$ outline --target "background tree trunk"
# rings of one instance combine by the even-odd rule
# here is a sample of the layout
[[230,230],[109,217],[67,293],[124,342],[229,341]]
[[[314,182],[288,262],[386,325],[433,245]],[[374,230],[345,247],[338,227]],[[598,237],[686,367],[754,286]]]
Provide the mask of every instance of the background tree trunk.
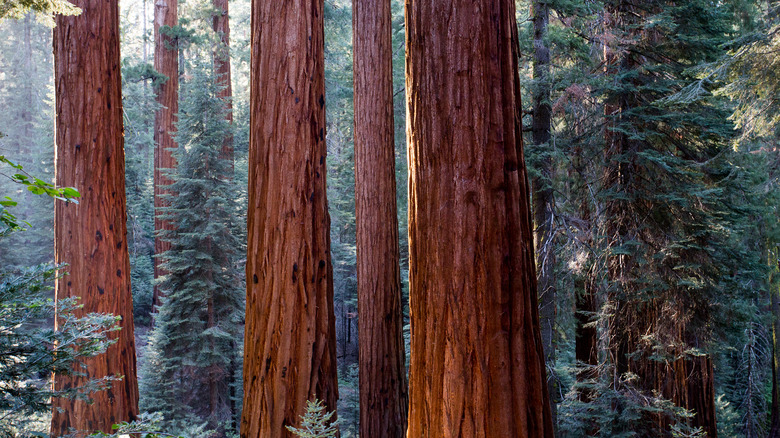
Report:
[[[780,389],[778,383],[778,367],[780,367],[780,349],[778,343],[778,336],[780,336],[780,300],[778,296],[778,291],[773,289],[773,281],[769,281],[772,323],[772,355],[771,364],[772,368],[771,397],[771,414],[769,438],[780,438]],[[780,261],[777,265],[778,272],[780,270]]]
[[326,195],[323,0],[296,0],[284,3],[254,0],[252,5],[251,68],[248,237],[246,270],[247,282],[244,370],[244,399],[241,436],[247,438],[291,436],[284,426],[299,424],[308,400],[319,399],[325,402],[328,411],[336,410],[337,397],[335,325],[328,211]]
[[[535,1],[532,5],[533,24],[534,28],[533,41],[534,52],[533,63],[533,112],[532,139],[538,155],[537,162],[539,176],[532,180],[536,265],[538,270],[538,288],[539,292],[541,336],[545,355],[546,366],[555,367],[555,328],[557,311],[555,278],[554,217],[554,201],[552,183],[553,172],[551,135],[552,119],[551,102],[550,53],[546,40],[549,17],[549,5],[542,1]],[[548,375],[548,386],[553,424],[556,425],[556,379],[554,375]]]
[[[154,7],[154,69],[169,79],[157,88],[157,102],[160,106],[155,115],[154,126],[154,140],[155,144],[154,159],[155,250],[154,271],[155,280],[167,273],[160,265],[162,261],[158,256],[171,249],[171,244],[157,233],[172,229],[172,223],[161,218],[162,213],[160,209],[171,205],[163,196],[172,193],[166,188],[172,181],[165,173],[176,169],[176,161],[172,153],[177,146],[173,136],[176,129],[175,125],[178,111],[179,67],[178,41],[160,31],[161,26],[177,26],[177,0],[155,0]],[[153,295],[153,312],[160,304],[160,287],[155,283]]]
[[65,399],[54,399],[51,431],[54,436],[65,434],[71,428],[87,432],[101,431],[110,433],[112,424],[135,419],[138,413],[138,396],[129,259],[126,237],[125,173],[119,47],[119,16],[117,3],[94,0],[78,0],[73,3],[84,10],[81,15],[71,17],[57,16],[54,32],[56,115],[56,185],[77,187],[82,196],[77,204],[55,203],[55,262],[68,264],[69,274],[57,280],[55,288],[55,300],[78,296],[83,307],[76,316],[93,312],[110,313],[121,317],[121,331],[111,334],[117,341],[102,355],[84,359],[86,376],[55,375],[55,388],[62,389],[82,385],[89,379],[115,375],[124,376],[121,381],[112,382],[110,389],[92,394],[93,404]]
[[517,36],[514,1],[492,0],[477,3],[467,0],[406,0],[408,126],[410,203],[409,207],[411,351],[409,437],[553,437],[553,433],[539,326],[528,185],[523,158]]
[[[216,12],[212,19],[212,27],[214,31],[219,37],[220,41],[214,52],[214,66],[218,82],[223,88],[217,96],[225,99],[227,110],[226,118],[232,126],[233,121],[232,106],[232,91],[230,57],[230,39],[229,16],[229,0],[212,0],[213,6]],[[233,136],[229,135],[223,140],[221,158],[229,162],[229,168],[228,175],[232,176],[234,172],[234,155]]]
[[357,235],[357,268],[358,290],[360,393],[360,435],[367,437],[391,437],[402,438],[406,436],[408,405],[404,342],[402,334],[402,306],[396,197],[392,74],[392,25],[391,4],[389,0],[354,0],[353,5],[355,152],[355,180]]

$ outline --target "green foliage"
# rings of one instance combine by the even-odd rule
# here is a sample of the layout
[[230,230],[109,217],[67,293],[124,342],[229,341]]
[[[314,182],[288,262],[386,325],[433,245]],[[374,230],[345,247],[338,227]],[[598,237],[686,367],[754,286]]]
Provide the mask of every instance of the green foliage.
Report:
[[[17,172],[9,177],[12,182],[24,186],[27,190],[36,195],[47,195],[52,198],[67,202],[78,203],[76,198],[80,197],[79,192],[73,187],[57,188],[52,184],[30,175],[23,170],[22,166],[11,161],[4,156],[0,155],[0,163],[9,166]],[[7,208],[16,206],[19,204],[11,198],[6,195],[5,199],[0,200],[0,237],[6,236],[12,232],[20,230],[21,227],[15,215],[13,215]]]
[[740,421],[740,416],[729,402],[725,398],[724,394],[719,394],[716,399],[716,413],[718,432],[719,436],[730,437],[738,436],[738,425]]
[[[562,438],[571,438],[589,436],[608,438],[622,438],[646,436],[671,436],[676,438],[705,436],[699,428],[691,427],[687,421],[693,414],[654,393],[650,393],[637,389],[637,376],[630,373],[623,374],[617,382],[611,381],[608,370],[600,370],[599,377],[577,382],[565,396],[558,410],[558,435]],[[670,424],[670,431],[660,430],[653,418],[662,417]],[[578,368],[571,371],[582,371]]]
[[326,406],[319,400],[309,401],[307,403],[306,413],[301,416],[301,423],[300,428],[289,426],[285,427],[296,436],[302,438],[325,438],[336,437],[339,432],[338,425],[338,421],[331,422],[331,418],[334,416],[335,412],[326,412]]
[[178,25],[174,26],[162,25],[159,29],[160,34],[169,37],[172,43],[166,42],[166,49],[173,50],[184,49],[194,44],[201,44],[204,42],[204,38],[197,33],[195,29],[189,26],[190,20],[187,18],[180,18]]
[[[53,85],[51,39],[51,29],[36,21],[29,15],[21,20],[8,20],[0,22],[0,70],[4,78],[0,81],[0,107],[4,108],[0,121],[0,154],[13,163],[24,167],[21,171],[5,163],[0,163],[0,199],[7,195],[20,204],[5,209],[18,219],[17,224],[29,230],[24,233],[13,233],[0,241],[0,265],[22,267],[52,262],[53,258],[53,207],[55,199],[49,196],[37,196],[24,185],[14,182],[11,178],[12,174],[20,173],[29,178],[26,182],[36,185],[34,177],[44,181],[52,181],[54,177],[54,126],[54,98],[51,92]],[[53,187],[45,186],[34,189],[39,192]]]
[[76,299],[59,300],[56,305],[58,324],[57,330],[44,323],[55,315],[55,303],[46,297],[44,292],[50,289],[48,285],[57,276],[55,267],[42,265],[14,272],[0,271],[0,436],[26,430],[37,414],[50,410],[50,397],[66,397],[88,400],[90,393],[103,389],[119,376],[92,380],[83,386],[54,391],[47,380],[51,373],[70,374],[83,374],[80,359],[101,354],[113,343],[108,337],[111,331],[119,330],[117,325],[118,317],[100,314],[89,314],[79,317],[74,314],[81,308]]
[[46,23],[53,26],[53,20],[50,15],[77,15],[81,13],[81,9],[66,0],[4,0],[0,5],[0,21],[7,18],[16,19],[21,19],[29,12],[37,13]]
[[220,157],[223,141],[230,133],[230,126],[225,118],[225,106],[209,66],[195,62],[191,67],[192,79],[183,83],[178,126],[176,137],[179,146],[175,153],[179,167],[169,175],[174,182],[168,187],[175,195],[167,197],[171,205],[163,209],[163,218],[171,221],[174,230],[160,235],[171,243],[171,249],[162,255],[162,266],[167,272],[159,284],[165,298],[156,316],[142,373],[143,407],[150,412],[161,412],[169,426],[206,422],[214,430],[234,418],[235,403],[230,399],[230,389],[238,359],[237,339],[241,337],[240,323],[243,309],[240,275],[234,262],[237,249],[241,247],[233,234],[232,214],[235,209],[232,199],[233,186],[228,177],[228,163]]
[[357,363],[353,363],[347,366],[346,372],[339,373],[339,397],[337,410],[338,412],[340,434],[341,438],[348,438],[357,437],[359,433],[359,419],[360,415],[359,394],[359,367]]
[[166,82],[169,78],[155,70],[152,64],[146,63],[142,63],[131,65],[125,62],[123,64],[123,81],[128,82],[140,82],[151,81],[152,87],[155,89]]
[[125,58],[122,63],[123,73],[123,101],[125,136],[126,187],[128,218],[127,223],[134,319],[136,326],[149,326],[151,321],[154,269],[153,259],[154,247],[154,192],[153,183],[154,115],[159,105],[154,100],[154,88],[156,80],[167,80],[148,65]]
[[105,433],[98,433],[90,435],[89,438],[123,438],[129,436],[141,438],[199,438],[212,435],[214,431],[205,429],[205,425],[190,425],[186,426],[176,434],[172,434],[164,431],[162,414],[157,413],[153,414],[145,413],[141,413],[138,419],[134,421],[117,424],[112,427],[113,431],[109,434]]

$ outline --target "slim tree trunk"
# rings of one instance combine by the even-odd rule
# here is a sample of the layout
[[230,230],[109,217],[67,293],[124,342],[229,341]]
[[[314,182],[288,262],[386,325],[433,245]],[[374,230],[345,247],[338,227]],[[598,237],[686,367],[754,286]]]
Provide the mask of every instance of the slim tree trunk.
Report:
[[[576,360],[584,366],[595,367],[598,363],[598,349],[597,330],[595,326],[591,324],[594,320],[593,316],[597,310],[595,289],[589,276],[586,272],[581,279],[576,280],[576,295],[575,304],[576,312],[575,316],[576,320],[575,356]],[[583,381],[597,377],[595,372],[595,368],[586,368],[576,374],[578,381]],[[589,401],[592,396],[592,391],[582,391],[579,398],[584,401]]]
[[[770,425],[769,438],[780,438],[780,389],[778,384],[780,361],[780,349],[778,343],[778,336],[780,336],[780,300],[778,296],[778,291],[770,289],[771,300],[772,326],[772,390],[771,394],[772,398],[771,419]],[[777,268],[780,272],[780,261]],[[770,288],[773,282],[770,281]]]
[[35,69],[33,61],[33,53],[31,41],[32,13],[28,13],[24,19],[24,56],[25,60],[24,65],[24,71],[28,78],[24,84],[25,107],[21,109],[21,119],[23,126],[21,134],[22,139],[19,152],[21,157],[28,157],[32,146],[33,114],[35,110],[33,83],[35,76]]
[[83,307],[77,315],[93,312],[109,313],[120,316],[121,331],[111,334],[117,340],[105,354],[85,359],[85,376],[55,375],[55,388],[62,389],[84,384],[88,379],[114,375],[124,376],[121,381],[112,382],[110,389],[92,394],[94,404],[66,399],[53,399],[52,436],[64,435],[71,428],[86,432],[110,432],[112,424],[135,419],[138,413],[138,396],[128,249],[126,235],[125,181],[119,43],[119,17],[117,1],[78,0],[73,3],[84,11],[80,15],[71,17],[57,16],[54,32],[56,115],[56,139],[55,178],[57,186],[75,186],[82,195],[78,204],[55,203],[55,262],[67,264],[68,275],[56,280],[55,299],[78,296]]
[[409,437],[553,437],[539,322],[528,185],[523,158],[517,34],[513,0],[406,0],[408,146],[409,150],[409,208],[411,349]]
[[357,223],[357,256],[360,388],[360,436],[382,438],[402,438],[406,436],[408,401],[404,343],[402,333],[402,307],[396,198],[392,73],[392,17],[390,0],[354,0],[353,15],[356,215]]
[[[534,79],[532,140],[537,149],[538,153],[542,155],[538,161],[540,175],[532,180],[534,221],[535,227],[535,236],[539,291],[541,335],[547,365],[554,366],[555,360],[555,330],[556,316],[555,261],[553,219],[554,202],[552,184],[552,157],[551,132],[552,116],[550,100],[550,51],[546,44],[546,37],[549,18],[549,5],[543,0],[533,2],[532,9],[534,28],[533,44],[534,51],[533,75]],[[553,376],[548,376],[548,390],[550,394],[551,409],[554,426],[556,422],[556,381]]]
[[284,426],[299,424],[308,400],[319,399],[325,402],[328,411],[335,411],[337,397],[335,320],[333,304],[333,285],[326,189],[326,164],[324,80],[324,29],[322,0],[296,0],[285,2],[252,0],[251,68],[248,237],[246,270],[247,289],[244,366],[244,399],[241,430],[242,438],[290,437]]
[[[171,249],[171,243],[158,234],[167,230],[172,230],[173,225],[170,221],[161,219],[162,209],[171,204],[163,197],[171,193],[167,188],[172,182],[167,173],[176,169],[176,162],[172,152],[178,146],[173,137],[178,110],[179,64],[177,41],[160,30],[162,26],[172,27],[177,25],[177,0],[154,0],[154,68],[169,79],[157,88],[157,102],[160,106],[155,115],[154,128],[154,140],[155,144],[154,159],[155,246],[154,275],[155,279],[167,274],[161,265],[162,259],[158,256]],[[153,310],[160,305],[160,287],[155,283],[153,295]]]
[[[218,96],[225,99],[227,109],[226,118],[231,125],[233,124],[232,103],[232,92],[230,58],[229,0],[212,0],[212,4],[216,12],[212,19],[212,25],[214,32],[219,36],[220,41],[214,52],[214,67],[218,82],[223,87]],[[234,166],[234,157],[233,136],[229,135],[224,139],[220,158],[227,160],[230,164],[227,174],[232,178]]]
[[[575,360],[584,366],[577,374],[577,380],[581,382],[598,377],[596,371],[596,366],[598,362],[598,331],[594,323],[597,310],[596,281],[597,273],[593,266],[592,254],[588,254],[588,258],[581,267],[579,273],[575,279]],[[592,217],[589,201],[589,188],[586,179],[587,164],[582,147],[577,147],[574,151],[572,160],[573,168],[577,177],[576,193],[580,196],[579,215],[584,225],[580,237],[584,248],[594,248],[593,225],[595,221]],[[579,392],[579,399],[583,401],[591,401],[594,395],[593,391],[586,389]],[[592,428],[589,435],[593,435],[597,429]]]

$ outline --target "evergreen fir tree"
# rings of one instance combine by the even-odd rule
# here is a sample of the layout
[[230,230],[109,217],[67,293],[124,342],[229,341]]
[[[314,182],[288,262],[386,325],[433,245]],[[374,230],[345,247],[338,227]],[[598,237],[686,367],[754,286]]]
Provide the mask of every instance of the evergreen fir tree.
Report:
[[[729,9],[693,0],[682,2],[606,2],[603,16],[605,81],[602,90],[604,102],[604,158],[597,210],[603,211],[597,227],[597,248],[603,258],[602,319],[603,360],[599,378],[594,382],[590,429],[600,436],[665,436],[705,432],[716,437],[712,353],[715,328],[722,319],[723,306],[736,290],[745,290],[725,279],[744,276],[747,258],[735,259],[729,256],[734,249],[732,237],[737,221],[744,220],[737,206],[724,202],[733,186],[727,176],[735,170],[728,154],[732,129],[724,100],[710,95],[686,103],[668,99],[695,79],[690,69],[721,56],[721,45],[729,35]],[[619,416],[605,421],[605,411]]]
[[167,272],[160,285],[166,297],[157,314],[150,341],[143,378],[143,406],[146,410],[161,412],[170,423],[199,420],[224,433],[236,413],[231,411],[230,391],[238,350],[236,340],[241,337],[242,292],[234,260],[239,244],[232,234],[233,188],[227,177],[229,163],[219,157],[224,137],[230,134],[230,127],[224,116],[225,104],[218,96],[219,89],[209,66],[195,63],[191,69],[192,78],[183,85],[179,117],[177,140],[180,146],[177,153],[178,168],[171,176],[174,182],[172,187],[177,195],[170,198],[170,207],[165,209],[165,216],[176,225],[175,230],[163,236],[173,247],[161,256]]

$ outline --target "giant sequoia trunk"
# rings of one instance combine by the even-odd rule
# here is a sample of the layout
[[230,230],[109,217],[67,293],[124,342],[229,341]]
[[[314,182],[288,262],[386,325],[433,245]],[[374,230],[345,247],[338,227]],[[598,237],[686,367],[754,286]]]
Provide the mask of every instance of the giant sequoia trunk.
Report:
[[360,436],[405,438],[408,406],[404,345],[402,333],[402,310],[396,194],[392,75],[391,0],[354,0],[353,4],[354,60],[355,166],[355,186],[356,196],[360,390]]
[[[231,125],[233,121],[232,106],[232,92],[230,58],[230,40],[229,17],[229,0],[212,0],[212,4],[215,10],[215,14],[212,19],[212,28],[219,38],[219,42],[214,52],[214,68],[218,82],[222,88],[217,96],[225,99],[227,109],[226,118]],[[229,162],[229,168],[228,175],[232,178],[234,166],[234,155],[233,138],[231,134],[223,140],[221,158]]]
[[56,185],[76,187],[82,195],[79,204],[55,203],[55,263],[67,265],[68,275],[56,280],[55,300],[78,296],[83,307],[77,314],[84,315],[91,312],[110,313],[121,317],[121,330],[111,335],[117,340],[104,355],[83,359],[87,369],[79,369],[84,375],[55,375],[55,389],[72,388],[94,378],[116,375],[124,376],[122,380],[112,382],[110,389],[92,394],[94,403],[64,399],[53,399],[52,436],[64,435],[71,428],[87,432],[110,432],[112,424],[135,419],[138,413],[138,396],[128,249],[126,237],[125,183],[119,43],[118,3],[95,0],[78,0],[73,3],[84,11],[75,17],[57,16],[54,37],[56,113]]
[[[160,106],[155,115],[154,128],[154,140],[155,144],[154,163],[155,244],[154,272],[155,279],[165,275],[165,271],[160,265],[162,261],[158,256],[171,249],[171,243],[159,234],[173,229],[172,223],[161,218],[162,209],[171,204],[165,197],[171,192],[166,188],[173,181],[166,175],[175,169],[176,162],[172,151],[178,146],[173,137],[178,110],[179,66],[177,40],[169,35],[169,32],[161,31],[162,26],[172,27],[177,25],[177,0],[156,0],[154,10],[154,66],[156,71],[166,76],[167,80],[157,88],[157,102]],[[155,283],[153,297],[153,309],[160,305],[160,287]]]
[[514,2],[510,0],[406,0],[408,138],[409,144],[409,206],[411,351],[409,437],[553,437],[539,324],[528,186],[523,157],[517,39]]
[[308,400],[319,399],[325,402],[328,411],[335,411],[337,398],[335,325],[328,214],[326,195],[324,80],[324,33],[322,0],[296,0],[285,2],[253,0],[252,13],[248,235],[246,268],[247,288],[244,366],[244,398],[241,432],[243,438],[290,437],[284,426],[299,424]]
[[[550,82],[550,52],[546,42],[549,17],[549,5],[543,1],[535,1],[532,6],[534,29],[533,41],[534,51],[533,74],[534,81],[533,90],[533,112],[532,139],[539,155],[537,160],[539,175],[532,180],[534,225],[535,225],[535,253],[537,259],[541,333],[546,364],[554,368],[555,360],[555,329],[557,308],[554,270],[555,262],[553,215],[554,203],[552,184],[552,145],[550,144],[552,121]],[[556,422],[556,380],[548,377],[548,389],[550,393],[551,409],[554,425]]]

